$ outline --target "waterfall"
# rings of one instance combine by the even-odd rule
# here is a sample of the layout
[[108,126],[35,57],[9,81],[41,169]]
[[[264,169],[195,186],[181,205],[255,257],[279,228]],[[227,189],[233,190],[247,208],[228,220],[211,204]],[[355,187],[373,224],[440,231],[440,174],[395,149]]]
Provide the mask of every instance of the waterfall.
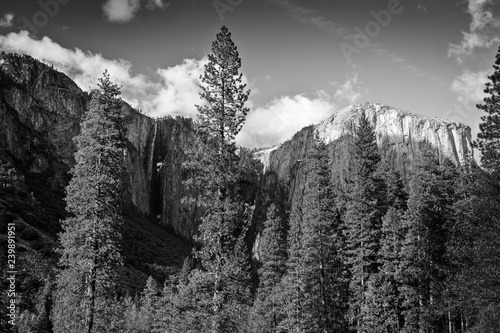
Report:
[[146,178],[148,183],[147,186],[148,191],[147,196],[147,200],[149,203],[149,213],[153,213],[152,210],[152,202],[153,186],[154,170],[155,172],[154,165],[154,158],[156,138],[158,129],[158,123],[156,119],[155,120],[152,140],[149,143],[150,145],[148,153],[149,154],[147,162]]
[[154,127],[153,138],[151,142],[150,153],[150,157],[149,155],[150,160],[148,165],[149,165],[148,171],[150,176],[150,181],[152,181],[153,175],[154,154],[156,139],[158,127],[158,122],[155,118],[154,122],[155,121]]

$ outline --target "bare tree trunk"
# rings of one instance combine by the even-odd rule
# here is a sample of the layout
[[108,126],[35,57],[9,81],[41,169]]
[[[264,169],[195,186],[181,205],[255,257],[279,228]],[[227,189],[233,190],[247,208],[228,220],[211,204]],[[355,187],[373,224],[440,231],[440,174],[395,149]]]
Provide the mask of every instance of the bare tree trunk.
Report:
[[451,312],[449,309],[448,314],[448,327],[449,333],[452,333],[452,323],[451,316]]
[[96,269],[92,268],[91,273],[91,275],[88,288],[89,304],[87,310],[86,318],[87,324],[86,323],[87,329],[87,333],[92,333],[93,331],[94,320],[95,304],[95,284],[96,286],[95,277],[95,270]]
[[468,327],[467,326],[467,311],[465,310],[461,312],[461,322],[462,332],[466,332]]
[[219,314],[221,309],[220,300],[219,290],[220,286],[220,281],[219,272],[215,272],[215,281],[213,299],[213,317],[214,315],[212,322],[212,332],[214,333],[218,333],[220,330]]
[[94,257],[92,258],[92,262],[90,270],[88,285],[87,291],[88,293],[89,303],[87,309],[86,317],[86,321],[87,333],[92,333],[94,324],[95,305],[95,301],[96,295],[95,297],[96,285],[96,258],[95,256],[97,252],[97,248],[96,231],[95,227],[96,222],[94,222],[93,249],[93,253]]
[[425,333],[423,320],[422,316],[423,302],[423,295],[421,294],[419,294],[419,317],[418,321],[419,329],[419,333]]
[[[97,274],[96,270],[97,262],[96,263],[97,257],[98,248],[97,237],[97,221],[95,218],[93,222],[93,227],[91,239],[92,245],[92,252],[91,265],[89,275],[88,285],[87,290],[89,301],[88,308],[87,306],[86,321],[87,333],[92,333],[94,324],[95,305],[95,301],[96,295],[95,296],[96,286],[96,280]],[[100,187],[98,190],[100,197]],[[100,158],[99,163],[100,165]]]

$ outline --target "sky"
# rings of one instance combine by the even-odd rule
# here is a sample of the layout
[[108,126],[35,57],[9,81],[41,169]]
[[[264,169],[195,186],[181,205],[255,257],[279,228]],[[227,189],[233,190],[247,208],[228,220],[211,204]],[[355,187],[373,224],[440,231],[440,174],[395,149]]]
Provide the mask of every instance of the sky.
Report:
[[241,70],[251,92],[247,105],[250,109],[245,125],[237,141],[248,148],[270,146],[283,142],[303,127],[317,123],[350,104],[367,102],[380,103],[427,116],[459,121],[470,126],[475,137],[482,112],[474,107],[484,96],[483,90],[500,44],[500,0],[269,0],[0,0],[0,49],[9,52],[25,53],[51,65],[68,75],[84,90],[94,89],[105,68],[110,72],[112,80],[122,86],[122,96],[125,101],[153,117],[174,116],[196,117],[196,104],[201,104],[198,84],[213,41],[223,25],[227,26],[238,49],[242,62]]

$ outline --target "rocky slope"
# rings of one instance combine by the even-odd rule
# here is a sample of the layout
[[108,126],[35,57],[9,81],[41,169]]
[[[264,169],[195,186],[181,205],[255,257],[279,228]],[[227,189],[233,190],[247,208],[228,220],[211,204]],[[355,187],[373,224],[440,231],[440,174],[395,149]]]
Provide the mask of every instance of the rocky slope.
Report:
[[329,144],[334,173],[341,177],[346,177],[352,133],[363,110],[374,127],[380,152],[383,157],[399,170],[404,179],[408,181],[412,174],[419,153],[427,144],[432,147],[441,160],[447,158],[451,160],[458,165],[463,162],[467,155],[472,153],[471,132],[469,127],[461,123],[418,115],[384,105],[366,103],[353,105],[339,111],[319,124],[307,127],[295,134],[293,138],[276,147],[258,152],[256,156],[261,160],[267,173],[271,174],[288,188],[288,202],[290,203],[295,195],[300,195],[304,188],[305,182],[302,162],[307,155],[307,151],[311,146],[316,131],[320,138]]

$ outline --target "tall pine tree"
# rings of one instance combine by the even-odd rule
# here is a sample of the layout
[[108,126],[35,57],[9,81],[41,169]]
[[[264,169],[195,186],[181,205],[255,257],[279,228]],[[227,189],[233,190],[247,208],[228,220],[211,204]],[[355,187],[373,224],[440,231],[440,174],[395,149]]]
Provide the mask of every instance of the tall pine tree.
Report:
[[221,332],[236,331],[238,326],[245,320],[251,302],[250,291],[250,276],[249,255],[245,239],[251,216],[252,210],[243,200],[239,182],[246,167],[242,152],[237,149],[235,138],[243,126],[248,109],[244,105],[248,98],[249,90],[245,90],[246,85],[242,83],[242,75],[239,71],[242,62],[227,27],[223,26],[212,45],[212,53],[208,55],[209,61],[201,78],[202,83],[200,95],[205,104],[198,107],[199,114],[195,123],[198,139],[183,166],[190,176],[185,184],[189,187],[198,189],[198,195],[194,199],[204,210],[197,240],[199,247],[195,254],[201,265],[208,281],[212,281],[211,328],[212,332]]
[[410,194],[408,202],[408,209],[404,217],[404,227],[405,237],[401,248],[400,275],[400,292],[402,300],[404,323],[403,332],[427,332],[443,330],[446,320],[446,303],[444,297],[450,264],[447,245],[450,237],[449,229],[454,225],[452,208],[455,200],[455,185],[458,175],[456,167],[448,159],[440,163],[431,151],[427,151],[423,155],[417,171],[410,182]]
[[481,118],[482,122],[479,127],[478,139],[474,144],[481,154],[481,163],[482,169],[475,167],[474,163],[468,163],[462,176],[460,201],[456,203],[455,208],[457,220],[453,230],[454,238],[452,243],[453,255],[458,271],[452,283],[452,289],[457,296],[460,310],[460,325],[464,330],[469,328],[483,332],[493,332],[497,330],[500,324],[500,287],[498,283],[500,279],[500,211],[498,203],[500,199],[500,47],[496,55],[493,74],[489,76],[484,91],[487,95],[477,107],[488,114]]
[[188,187],[203,188],[198,198],[198,203],[207,207],[212,205],[210,197],[221,202],[239,191],[236,186],[241,167],[241,158],[238,153],[235,138],[243,126],[248,109],[244,105],[248,98],[250,92],[242,82],[242,73],[239,73],[241,62],[237,48],[231,38],[231,34],[226,26],[223,26],[212,44],[212,53],[208,55],[209,62],[205,67],[204,73],[200,78],[202,82],[200,97],[206,103],[197,106],[199,114],[195,122],[198,138],[196,145],[190,153],[190,157],[183,166],[190,172],[190,177],[185,183]]
[[254,315],[252,319],[253,332],[277,332],[278,327],[283,318],[282,304],[280,300],[281,296],[281,282],[286,270],[287,251],[286,246],[285,214],[279,210],[273,202],[268,209],[266,222],[265,221],[260,244],[262,266],[259,270],[259,283],[257,295],[254,305]]
[[380,244],[380,249],[378,258],[380,267],[378,272],[370,278],[368,288],[368,298],[367,307],[365,311],[368,317],[368,323],[367,327],[369,332],[399,332],[401,325],[401,298],[399,292],[399,272],[400,254],[404,235],[402,226],[403,224],[403,216],[405,212],[407,204],[407,195],[404,189],[404,185],[398,173],[385,161],[381,166],[380,171],[381,175],[385,180],[387,187],[387,195],[386,202],[388,210],[382,220],[382,224]]
[[354,134],[354,145],[351,170],[351,178],[347,186],[346,196],[347,200],[343,216],[343,220],[346,243],[346,263],[349,269],[350,281],[349,320],[353,329],[359,332],[366,331],[369,326],[369,314],[364,312],[368,309],[367,298],[368,282],[371,276],[377,273],[379,268],[379,254],[382,220],[386,210],[386,185],[377,171],[381,160],[378,150],[374,130],[363,111],[360,117],[359,122]]
[[283,309],[285,313],[283,321],[279,325],[279,332],[295,332],[297,333],[305,331],[305,323],[303,314],[304,304],[304,275],[301,254],[303,246],[302,240],[303,232],[303,217],[302,206],[299,199],[300,195],[295,195],[292,201],[291,210],[289,221],[289,229],[287,235],[287,247],[288,259],[286,265],[286,273],[282,280],[283,290]]
[[484,104],[477,104],[477,108],[487,113],[487,115],[481,117],[482,121],[479,126],[480,130],[478,134],[478,140],[474,143],[481,153],[481,164],[486,169],[496,178],[497,184],[500,184],[500,46],[493,67],[495,72],[487,78],[491,81],[486,83],[485,92],[488,96],[484,98]]
[[62,222],[63,231],[60,236],[62,251],[60,262],[62,269],[57,281],[56,312],[54,330],[58,332],[94,332],[98,318],[98,314],[105,310],[102,305],[105,299],[114,295],[119,270],[123,263],[121,253],[121,236],[122,222],[121,213],[124,173],[123,159],[126,135],[121,113],[120,88],[111,82],[109,74],[105,71],[103,77],[99,79],[98,89],[91,92],[90,107],[81,126],[81,133],[75,139],[78,150],[75,155],[76,163],[71,172],[72,178],[67,188],[67,210],[72,216]]
[[343,261],[343,248],[344,240],[341,231],[340,215],[335,200],[337,196],[332,182],[328,146],[316,134],[306,159],[302,165],[306,173],[306,183],[301,204],[296,196],[293,201],[288,236],[288,253],[287,272],[283,280],[285,318],[280,328],[288,332],[342,332],[347,331],[348,326],[346,318],[348,295],[347,269]]
[[304,217],[302,231],[302,244],[300,255],[304,285],[304,296],[303,311],[305,330],[309,332],[340,332],[346,330],[345,319],[345,312],[347,305],[345,282],[346,276],[339,247],[342,243],[342,238],[340,232],[340,218],[336,208],[335,199],[336,195],[331,182],[331,172],[327,145],[317,134],[306,162],[307,166],[307,177],[303,208]]

